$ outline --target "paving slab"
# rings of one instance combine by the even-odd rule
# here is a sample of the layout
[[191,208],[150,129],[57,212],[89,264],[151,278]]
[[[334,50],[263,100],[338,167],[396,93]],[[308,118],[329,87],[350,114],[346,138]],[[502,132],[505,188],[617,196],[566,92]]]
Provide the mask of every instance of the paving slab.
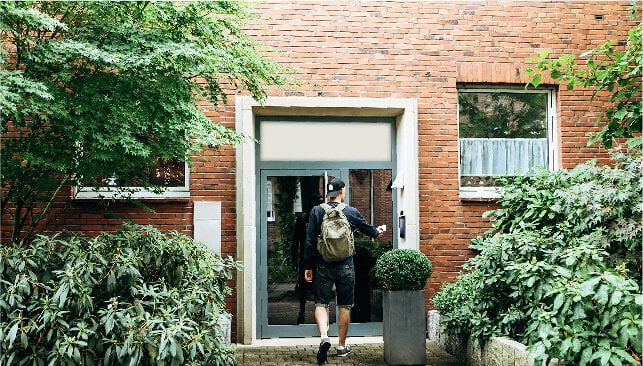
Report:
[[[258,346],[260,347],[246,346],[238,347],[236,352],[238,365],[243,366],[276,365],[317,365],[316,359],[317,345],[308,345],[290,346]],[[359,344],[351,345],[351,353],[349,356],[342,358],[336,356],[334,345],[330,350],[327,365],[331,366],[336,365],[385,365],[383,344],[378,343],[374,344]],[[454,357],[441,349],[438,345],[432,342],[427,342],[427,365],[436,366],[465,366]]]

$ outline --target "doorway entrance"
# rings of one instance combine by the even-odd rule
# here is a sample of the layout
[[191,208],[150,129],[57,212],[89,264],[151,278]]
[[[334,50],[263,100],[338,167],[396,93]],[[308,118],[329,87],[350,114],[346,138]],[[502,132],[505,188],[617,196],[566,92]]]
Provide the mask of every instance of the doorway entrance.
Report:
[[[236,278],[237,299],[236,308],[236,326],[238,343],[251,344],[262,338],[261,330],[258,253],[261,246],[259,240],[262,215],[260,211],[261,170],[270,169],[392,169],[394,210],[392,235],[398,247],[419,249],[419,198],[418,107],[416,98],[338,98],[290,96],[286,97],[268,97],[260,102],[249,96],[235,96],[235,116],[236,130],[249,137],[236,147],[236,225],[237,259],[243,263],[244,269]],[[327,128],[321,128],[318,122],[340,122],[353,124],[359,122],[388,123],[390,128],[369,128],[365,134],[359,128],[348,133],[346,129],[331,123]],[[342,128],[342,135],[350,136],[350,145],[356,141],[361,143],[357,153],[343,149],[344,145],[335,140],[337,128]],[[329,152],[329,140],[341,147]],[[286,128],[279,131],[280,122],[289,122]],[[298,143],[302,141],[307,142],[304,151]],[[269,138],[261,131],[267,127]],[[266,122],[275,122],[272,127],[266,126]],[[379,154],[387,150],[390,146],[390,154]],[[398,222],[405,224],[400,228],[396,227]],[[296,122],[304,122],[306,129]],[[341,157],[337,151],[345,152]],[[318,153],[305,154],[301,151]]]
[[[393,221],[394,203],[391,186],[393,169],[342,169],[262,169],[259,174],[260,190],[258,249],[257,253],[258,325],[257,333],[260,338],[287,337],[306,337],[318,335],[314,317],[314,303],[312,286],[303,280],[302,253],[308,214],[315,205],[325,201],[326,189],[329,180],[336,177],[346,182],[346,203],[357,208],[368,222],[375,226],[386,225],[387,231],[383,237],[375,241],[360,233],[355,234],[356,253],[354,257],[356,279],[355,286],[355,303],[351,311],[350,336],[374,336],[382,334],[382,295],[371,279],[371,271],[378,257],[395,246]],[[336,309],[335,302],[330,303],[330,336],[337,336]]]

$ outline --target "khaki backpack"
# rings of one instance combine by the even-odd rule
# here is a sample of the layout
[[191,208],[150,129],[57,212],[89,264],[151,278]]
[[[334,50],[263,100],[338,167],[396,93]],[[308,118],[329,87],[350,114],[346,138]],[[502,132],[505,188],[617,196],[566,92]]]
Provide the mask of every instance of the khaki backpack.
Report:
[[347,204],[341,203],[334,207],[326,203],[320,205],[325,212],[322,222],[321,229],[321,233],[317,244],[317,248],[322,257],[325,262],[329,262],[340,261],[353,255],[355,251],[354,246],[354,239],[352,229],[348,220],[343,212]]

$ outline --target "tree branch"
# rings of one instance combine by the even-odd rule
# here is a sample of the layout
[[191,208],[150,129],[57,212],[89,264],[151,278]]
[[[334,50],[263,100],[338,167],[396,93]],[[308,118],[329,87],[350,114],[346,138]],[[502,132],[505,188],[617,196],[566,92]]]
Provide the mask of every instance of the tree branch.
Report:
[[66,201],[65,205],[50,219],[45,222],[43,227],[40,232],[42,232],[46,231],[53,223],[57,221],[57,220],[63,212],[64,212],[69,208],[76,198],[81,188],[79,185],[75,190],[74,193],[70,199]]
[[[35,233],[38,223],[45,217],[48,210],[63,186],[69,181],[69,176],[62,179],[60,183],[56,189],[51,196],[51,197],[46,205],[39,214],[36,220],[32,220],[32,224],[30,230],[25,237],[25,241],[29,242],[33,234]],[[45,225],[47,222],[45,220]],[[40,231],[44,230],[44,228],[41,230]]]
[[11,241],[16,242],[19,235],[20,227],[20,214],[22,210],[23,203],[21,199],[16,204],[15,210],[13,216],[13,222],[12,237]]
[[[59,20],[60,22],[64,24],[65,20],[70,13],[74,10],[75,10],[77,6],[75,4],[73,7],[68,9]],[[56,27],[50,36],[51,37],[48,37],[50,40],[55,38],[55,37],[61,29],[61,27]]]
[[9,190],[8,190],[6,195],[0,200],[0,217],[4,215],[7,209],[7,206],[10,201],[12,196],[15,191],[13,181],[9,186]]

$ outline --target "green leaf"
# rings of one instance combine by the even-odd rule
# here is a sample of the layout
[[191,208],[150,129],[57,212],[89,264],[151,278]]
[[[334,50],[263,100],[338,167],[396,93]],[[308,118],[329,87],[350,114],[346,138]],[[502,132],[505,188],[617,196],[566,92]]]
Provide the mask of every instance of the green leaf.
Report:
[[610,362],[614,365],[618,366],[622,366],[622,362],[621,361],[616,354],[612,354],[610,358]]
[[114,317],[109,315],[105,323],[105,334],[108,335],[109,335],[114,326]]
[[542,78],[540,74],[535,74],[537,75],[534,75],[530,81],[530,82],[534,87],[538,87],[541,83],[541,80]]
[[618,109],[614,114],[614,118],[619,119],[617,120],[622,120],[627,114],[627,110],[623,109]]
[[565,338],[561,344],[561,353],[565,354],[568,351],[572,344],[572,339],[570,338]]
[[599,304],[603,305],[607,303],[609,298],[608,289],[607,285],[602,284],[604,285],[599,286],[598,290],[595,295],[595,298]]
[[628,362],[632,364],[637,365],[639,364],[629,353],[621,349],[618,349],[614,351],[617,354],[623,359]]
[[584,319],[586,316],[583,305],[581,303],[577,303],[574,307],[574,308],[573,312],[575,317],[579,319]]
[[611,354],[612,353],[606,350],[600,350],[599,352],[601,356],[600,359],[601,366],[602,365],[607,365],[609,361]]
[[587,280],[580,285],[580,292],[581,296],[585,297],[593,293],[594,289],[594,286],[599,282],[601,278],[599,277],[594,277],[588,280]]
[[7,337],[9,341],[9,345],[11,345],[14,343],[17,333],[19,327],[19,323],[17,321],[11,328],[8,333]]
[[[570,278],[572,277],[571,273],[572,272],[567,269],[563,267],[557,267],[556,270],[556,272],[560,275],[565,278]],[[568,264],[570,265],[573,264],[573,259],[572,262]]]
[[618,305],[622,297],[622,292],[618,290],[615,290],[612,294],[610,300],[610,305]]
[[590,361],[592,357],[593,353],[593,352],[592,348],[585,348],[581,354],[580,365],[587,365]]
[[626,141],[629,150],[640,149],[643,145],[643,136],[638,136],[630,138]]
[[542,359],[545,355],[546,350],[543,344],[542,343],[538,343],[531,349],[530,354],[530,356],[537,360],[538,360]]
[[559,293],[554,300],[553,306],[553,310],[557,310],[560,308],[564,301],[565,297],[563,293]]
[[27,348],[29,344],[27,334],[25,332],[21,332],[21,347],[26,348]]

